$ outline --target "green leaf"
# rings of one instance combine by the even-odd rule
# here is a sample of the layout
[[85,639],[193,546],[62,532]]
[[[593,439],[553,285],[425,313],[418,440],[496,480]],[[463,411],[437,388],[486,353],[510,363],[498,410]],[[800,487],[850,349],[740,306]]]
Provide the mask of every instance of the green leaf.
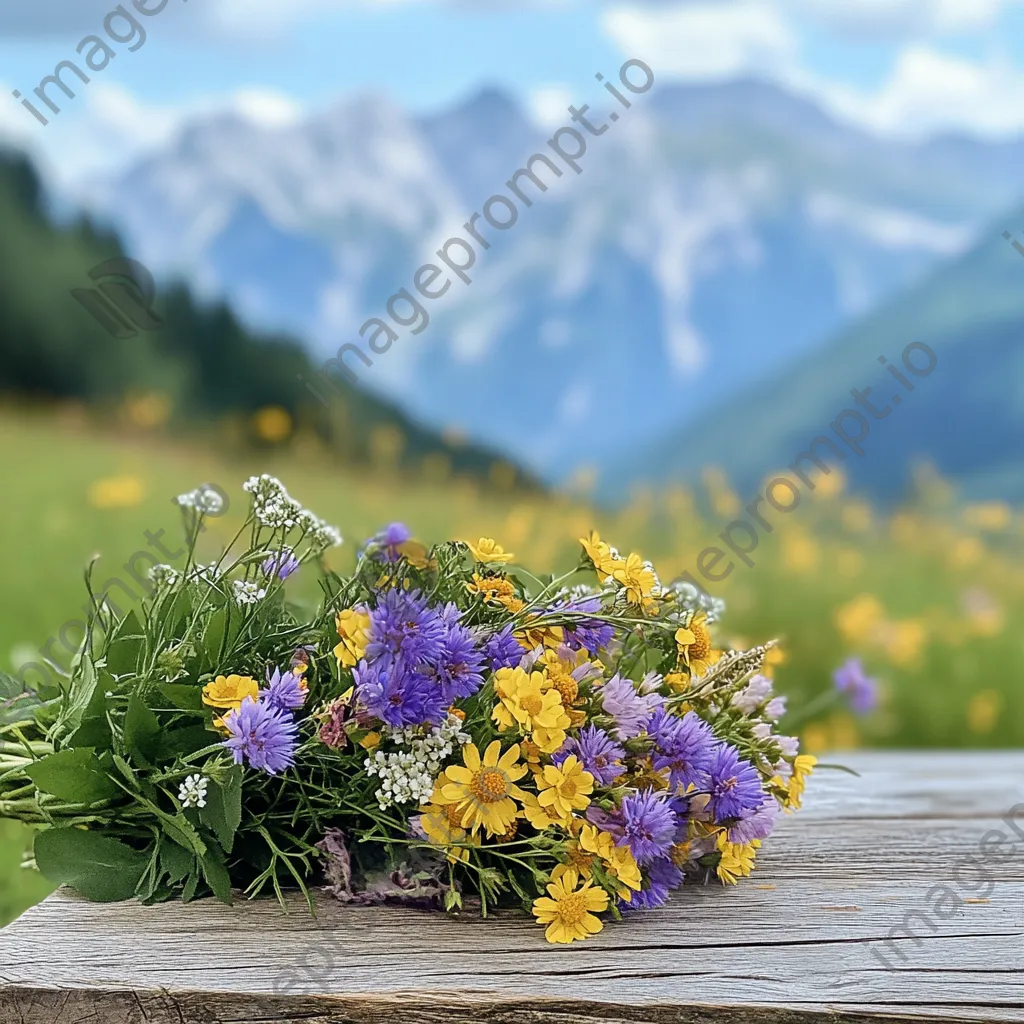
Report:
[[124,723],[123,739],[126,756],[146,767],[152,767],[160,746],[161,734],[161,725],[156,715],[136,693],[130,696]]
[[166,683],[160,685],[159,689],[176,708],[187,711],[201,711],[203,707],[202,700],[202,686],[179,683]]
[[190,874],[184,885],[182,896],[182,900],[187,903],[191,901],[195,896],[199,881],[198,864],[193,864]]
[[76,670],[57,722],[53,730],[52,739],[57,740],[63,737],[73,735],[80,726],[84,716],[91,703],[97,684],[98,676],[91,658],[83,648],[76,657]]
[[165,731],[162,735],[157,757],[160,761],[173,760],[178,757],[185,757],[217,742],[220,738],[219,734],[203,725],[190,725]]
[[229,612],[229,606],[226,605],[211,615],[204,632],[202,644],[205,655],[205,667],[212,672],[219,664],[221,648],[226,632]]
[[113,675],[121,675],[135,672],[145,645],[145,637],[135,612],[131,611],[121,623],[108,649],[106,657],[107,668]]
[[105,684],[108,679],[113,686],[113,679],[101,672],[98,683],[82,716],[80,725],[68,739],[68,743],[78,747],[109,748],[112,741],[110,726],[107,716],[106,692],[108,688]]
[[207,791],[206,804],[199,812],[201,821],[213,830],[225,852],[231,854],[235,835],[241,822],[242,808],[242,770],[240,766],[232,769],[227,784],[221,785],[211,781]]
[[220,902],[231,905],[233,901],[232,896],[230,878],[221,853],[216,848],[210,847],[205,855],[201,859],[203,874],[205,879],[215,896]]
[[37,865],[42,874],[51,881],[70,885],[88,899],[104,902],[127,900],[133,897],[149,861],[148,853],[135,850],[118,840],[74,827],[49,828],[35,837],[35,856]]
[[120,796],[122,791],[109,777],[91,748],[80,747],[64,750],[42,758],[26,768],[25,773],[30,777],[41,792],[51,794],[69,802],[87,804]]
[[169,882],[173,885],[182,881],[189,873],[194,863],[194,857],[179,845],[172,842],[161,843],[160,856],[160,864],[162,871],[169,876]]

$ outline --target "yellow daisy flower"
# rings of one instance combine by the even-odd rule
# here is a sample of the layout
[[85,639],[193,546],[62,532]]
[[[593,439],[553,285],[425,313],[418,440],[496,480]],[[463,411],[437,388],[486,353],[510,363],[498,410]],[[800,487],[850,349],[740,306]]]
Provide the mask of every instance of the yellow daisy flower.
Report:
[[[568,829],[572,821],[571,815],[562,814],[558,807],[541,805],[537,796],[529,792],[525,792],[522,802],[524,815],[533,828],[540,832],[555,826]],[[535,777],[540,778],[540,771],[538,770]]]
[[631,897],[631,891],[639,891],[642,886],[641,869],[627,846],[617,846],[613,836],[588,823],[583,826],[578,842],[579,846],[583,851],[600,859],[607,874],[622,883],[618,891],[621,899],[628,901]]
[[467,541],[468,547],[475,561],[481,563],[505,563],[513,561],[515,557],[514,553],[506,552],[493,538],[481,537],[476,544]]
[[441,805],[456,804],[460,815],[460,826],[476,834],[482,825],[490,836],[500,836],[507,833],[518,812],[516,801],[522,802],[525,794],[514,784],[526,774],[528,768],[518,763],[520,748],[515,744],[502,755],[500,740],[494,740],[487,747],[482,758],[475,744],[470,743],[463,747],[464,766],[449,766],[438,781],[432,801]]
[[436,569],[438,565],[437,560],[429,558],[427,547],[420,542],[413,540],[409,540],[396,546],[397,552],[405,558],[412,567],[419,569]]
[[796,810],[800,808],[807,778],[811,773],[817,763],[817,758],[812,755],[802,754],[796,757],[793,766],[793,772],[788,782],[786,806],[786,810]]
[[539,615],[530,615],[528,623],[524,628],[514,632],[513,635],[520,645],[527,650],[532,650],[539,646],[547,648],[556,648],[562,645],[564,638],[564,633],[561,626],[544,626]]
[[503,576],[484,576],[474,573],[471,581],[465,584],[467,591],[471,594],[482,596],[485,601],[499,603],[515,597],[515,588],[512,582]]
[[648,608],[651,599],[658,582],[657,577],[651,567],[637,553],[631,553],[627,558],[616,565],[612,572],[612,577],[625,591],[627,601],[631,604]]
[[579,877],[575,869],[569,868],[547,886],[548,896],[539,898],[534,901],[532,912],[541,924],[547,925],[545,936],[550,943],[568,943],[598,933],[603,927],[603,922],[594,915],[608,909],[609,895],[602,889],[593,887],[591,882],[587,881],[577,890]]
[[570,755],[558,766],[549,764],[544,766],[543,771],[537,778],[539,804],[546,807],[554,807],[563,818],[571,817],[573,810],[582,810],[589,805],[594,786],[594,777],[585,770],[576,755]]
[[722,658],[722,652],[713,648],[711,635],[706,622],[706,613],[698,612],[690,621],[687,626],[676,630],[675,636],[680,664],[685,665],[693,676],[700,677]]
[[451,862],[461,861],[467,862],[469,858],[468,842],[472,842],[468,832],[461,824],[461,813],[456,804],[440,804],[432,802],[421,808],[420,824],[430,842],[446,851],[447,859]]
[[205,685],[202,692],[202,701],[205,705],[218,708],[238,709],[246,697],[251,697],[254,701],[258,699],[259,685],[252,677],[233,675],[229,676],[217,676],[215,680]]
[[[501,671],[506,673],[500,682],[496,679],[495,685],[500,701],[493,711],[492,716],[502,731],[517,725],[525,732],[533,732],[534,741],[544,753],[553,753],[565,741],[565,731],[570,725],[570,720],[563,707],[559,693],[540,672],[527,673],[519,668]],[[557,745],[551,746],[558,739]]]
[[611,578],[612,573],[621,562],[613,556],[610,546],[601,540],[599,535],[596,531],[592,531],[588,538],[579,539],[602,584]]
[[367,610],[360,607],[339,611],[336,618],[336,626],[341,642],[334,648],[334,652],[340,667],[353,667],[363,658],[370,639],[370,616]]
[[736,884],[739,878],[749,876],[754,868],[757,851],[762,842],[756,839],[744,844],[728,842],[727,834],[724,830],[717,835],[716,846],[722,855],[716,870],[719,878],[724,884]]

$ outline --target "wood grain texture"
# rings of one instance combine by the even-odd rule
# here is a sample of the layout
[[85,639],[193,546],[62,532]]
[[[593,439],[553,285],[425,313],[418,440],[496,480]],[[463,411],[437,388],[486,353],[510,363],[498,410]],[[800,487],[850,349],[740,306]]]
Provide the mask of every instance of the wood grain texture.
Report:
[[[212,902],[152,907],[91,904],[62,891],[0,933],[0,1023],[30,1024],[231,1024],[243,1021],[348,1024],[482,1022],[489,1024],[630,1024],[869,1022],[914,1018],[1024,1022],[1024,751],[994,754],[857,754],[842,757],[861,777],[821,771],[812,778],[804,812],[784,819],[762,851],[757,872],[738,887],[684,887],[666,908],[609,925],[596,938],[567,947],[550,947],[533,921],[509,914],[483,920],[395,909],[343,907],[323,897],[314,920],[298,900],[285,913],[271,900],[227,908]],[[908,913],[921,913],[908,934],[898,933]],[[1017,834],[1004,819],[1018,803]],[[938,886],[945,886],[945,902],[937,906]]]

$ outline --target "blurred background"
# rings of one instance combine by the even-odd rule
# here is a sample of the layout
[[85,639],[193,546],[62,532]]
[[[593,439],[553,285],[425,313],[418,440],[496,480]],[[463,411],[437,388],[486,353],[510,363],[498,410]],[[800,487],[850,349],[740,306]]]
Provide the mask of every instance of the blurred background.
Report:
[[[176,548],[175,494],[212,480],[236,503],[207,535],[209,546],[230,539],[243,517],[242,480],[267,470],[347,536],[331,563],[345,570],[358,544],[389,520],[405,520],[423,542],[491,535],[539,571],[572,565],[587,530],[653,560],[664,580],[697,568],[697,555],[869,385],[879,406],[903,396],[853,455],[761,536],[757,551],[710,592],[727,600],[724,644],[782,639],[776,684],[794,703],[824,709],[790,722],[811,752],[865,747],[1019,747],[1024,741],[1024,347],[1024,4],[1014,0],[592,0],[473,3],[456,0],[136,0],[149,14],[105,0],[34,0],[0,9],[0,463],[3,470],[0,670],[14,674],[46,652],[66,666],[86,594],[81,573],[98,551],[97,581],[147,570],[157,538]],[[330,393],[316,369],[359,332],[493,193],[564,124],[569,104],[620,117],[508,230],[491,235],[470,276],[429,306],[430,325],[399,339]],[[17,868],[27,836],[0,818],[0,925],[46,893],[45,884]],[[879,703],[866,715],[829,702],[835,670],[852,657],[879,683]],[[151,314],[117,291],[94,268],[125,255],[142,262],[157,282]],[[602,88],[633,57],[651,66],[656,85],[625,110]],[[914,341],[929,346],[939,363],[910,393],[884,373]],[[66,60],[63,83],[45,88],[58,114],[34,90]]]

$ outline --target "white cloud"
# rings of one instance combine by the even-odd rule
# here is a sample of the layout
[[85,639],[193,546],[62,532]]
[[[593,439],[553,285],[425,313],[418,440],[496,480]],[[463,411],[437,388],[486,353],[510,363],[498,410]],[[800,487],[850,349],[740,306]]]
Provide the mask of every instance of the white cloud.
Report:
[[601,16],[604,31],[627,53],[640,56],[659,72],[690,79],[726,78],[749,73],[766,73],[784,66],[796,59],[797,37],[776,8],[758,0],[738,0],[732,3],[701,2],[679,6],[613,6]]
[[945,54],[930,46],[913,44],[901,51],[888,80],[875,92],[858,91],[837,82],[806,79],[805,84],[835,113],[880,132],[919,136],[950,129],[965,129],[977,134],[1003,135],[1024,129],[1024,72],[999,58],[985,63],[974,62]]
[[559,85],[548,85],[533,90],[528,97],[529,110],[534,120],[540,125],[547,127],[554,127],[566,123],[568,118],[567,109],[574,101],[573,93],[568,87]]
[[920,39],[927,36],[982,31],[993,26],[1003,9],[1018,0],[782,0],[786,5],[796,12],[804,13],[838,31],[868,38]]

